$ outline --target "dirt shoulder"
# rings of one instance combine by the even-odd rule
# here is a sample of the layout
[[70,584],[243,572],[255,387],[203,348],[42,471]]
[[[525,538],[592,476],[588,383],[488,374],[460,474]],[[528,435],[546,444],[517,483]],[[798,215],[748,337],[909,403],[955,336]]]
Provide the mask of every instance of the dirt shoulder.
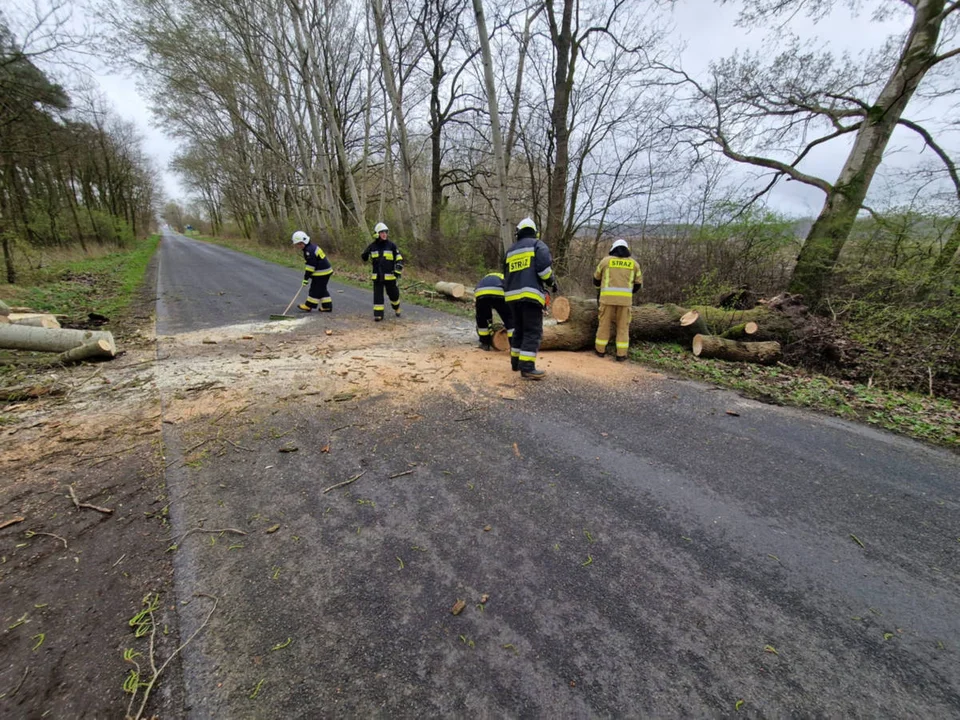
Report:
[[[141,291],[141,300],[127,317],[111,327],[124,354],[113,362],[40,370],[31,376],[34,383],[56,389],[57,394],[0,406],[0,526],[0,592],[5,600],[0,607],[0,715],[12,717],[123,717],[132,695],[124,690],[151,679],[149,651],[129,622],[144,608],[144,598],[161,599],[153,614],[154,654],[157,667],[178,645],[171,561],[166,551],[169,535],[161,429],[160,397],[152,374],[156,355],[152,310],[155,286],[149,282]],[[177,717],[177,684],[161,680],[149,710],[164,708],[163,717]],[[136,715],[144,688],[140,686],[132,714]],[[150,631],[146,617],[137,624],[141,632]],[[124,656],[128,648],[140,653],[127,661]],[[130,675],[139,665],[141,672],[136,680]],[[163,673],[177,672],[172,664]]]

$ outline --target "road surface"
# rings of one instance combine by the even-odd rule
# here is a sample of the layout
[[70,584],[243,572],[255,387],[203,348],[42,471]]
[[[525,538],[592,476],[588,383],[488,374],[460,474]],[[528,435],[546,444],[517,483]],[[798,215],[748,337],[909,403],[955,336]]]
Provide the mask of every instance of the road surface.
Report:
[[262,321],[286,307],[302,273],[167,233],[160,246],[157,323],[171,510],[176,537],[202,526],[179,543],[175,559],[182,640],[201,627],[217,597],[218,605],[184,654],[181,676],[191,717],[267,718],[464,716],[560,718],[666,716],[960,717],[960,461],[953,455],[853,423],[745,400],[732,393],[583,354],[544,354],[545,382],[524,382],[510,371],[506,355],[478,351],[469,321],[405,304],[404,317],[373,325],[371,291],[331,283],[335,313],[278,325]]

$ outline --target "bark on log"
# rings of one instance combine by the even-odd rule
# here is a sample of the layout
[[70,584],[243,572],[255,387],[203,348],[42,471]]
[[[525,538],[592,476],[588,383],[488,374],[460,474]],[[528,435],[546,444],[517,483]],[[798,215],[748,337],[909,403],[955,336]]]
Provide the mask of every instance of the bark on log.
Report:
[[453,298],[458,299],[463,299],[465,292],[464,284],[439,281],[435,285],[436,291]]
[[65,364],[91,359],[104,358],[111,359],[115,357],[116,351],[113,342],[105,339],[96,339],[60,354],[58,360]]
[[758,342],[744,342],[725,339],[718,336],[697,335],[693,340],[693,352],[695,356],[703,358],[711,358],[737,362],[744,362],[768,365],[776,363],[781,357],[781,347],[779,343],[774,341]]
[[107,331],[94,331],[67,329],[49,329],[9,324],[0,326],[0,348],[46,352],[64,352],[94,340],[106,340],[115,347],[112,334]]
[[9,306],[0,299],[0,316],[6,316],[10,314],[11,310]]
[[56,329],[61,327],[59,322],[54,315],[44,313],[10,313],[7,318],[11,324],[17,325]]
[[559,296],[552,298],[551,304],[551,317],[559,323],[565,322],[570,318],[571,310],[570,302],[567,297]]
[[[792,321],[781,313],[761,307],[746,311],[729,311],[702,306],[694,308],[699,316],[690,325],[682,326],[681,320],[691,309],[674,305],[656,305],[649,304],[631,307],[630,342],[653,341],[677,341],[689,347],[695,335],[717,335],[737,325],[753,322],[757,323],[759,329],[750,339],[789,342],[793,329]],[[593,347],[597,325],[598,303],[592,299],[566,296],[570,306],[570,317],[565,323],[557,323],[555,318],[544,318],[543,350],[577,350]]]
[[749,338],[753,340],[759,329],[757,322],[752,321],[733,326],[720,335],[725,339],[735,339]]

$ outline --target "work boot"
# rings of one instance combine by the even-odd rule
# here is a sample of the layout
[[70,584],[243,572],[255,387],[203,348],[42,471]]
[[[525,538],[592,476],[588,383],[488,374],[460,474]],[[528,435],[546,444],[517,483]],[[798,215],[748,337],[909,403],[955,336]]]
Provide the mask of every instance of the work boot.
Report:
[[595,350],[595,354],[599,357],[601,358],[605,358],[606,357],[606,353]]
[[301,304],[297,306],[300,311],[305,312],[310,312],[312,309],[312,307],[306,304]]
[[627,360],[629,358],[626,356],[616,356],[616,361],[619,362],[623,362]]
[[375,316],[374,319],[375,322],[381,322],[383,319],[383,317]]
[[401,317],[401,311],[400,309],[396,309],[395,312],[395,316],[397,317]]
[[490,351],[491,349],[491,345],[486,343],[480,340],[479,345],[479,349],[483,350],[484,351]]
[[540,380],[544,378],[546,374],[545,371],[536,369],[535,368],[530,370],[521,370],[521,378],[529,380]]
[[520,369],[519,365],[519,361],[517,358],[511,357],[511,367],[512,371],[519,371]]

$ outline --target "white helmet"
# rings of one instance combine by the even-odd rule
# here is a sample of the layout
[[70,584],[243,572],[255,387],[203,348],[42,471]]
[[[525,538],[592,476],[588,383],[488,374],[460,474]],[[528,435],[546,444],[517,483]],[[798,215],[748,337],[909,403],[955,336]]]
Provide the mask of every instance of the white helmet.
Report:
[[526,217],[518,223],[516,228],[518,232],[523,229],[526,228],[532,229],[535,232],[537,232],[537,228],[534,221],[530,217]]
[[388,228],[386,224],[380,222],[375,225],[374,229],[374,233],[378,236],[380,232],[388,232]]
[[303,231],[298,230],[292,234],[292,244],[308,244],[310,240],[309,236]]
[[618,239],[613,242],[611,247],[611,251],[619,247],[623,247],[629,249],[627,242],[623,239]]

